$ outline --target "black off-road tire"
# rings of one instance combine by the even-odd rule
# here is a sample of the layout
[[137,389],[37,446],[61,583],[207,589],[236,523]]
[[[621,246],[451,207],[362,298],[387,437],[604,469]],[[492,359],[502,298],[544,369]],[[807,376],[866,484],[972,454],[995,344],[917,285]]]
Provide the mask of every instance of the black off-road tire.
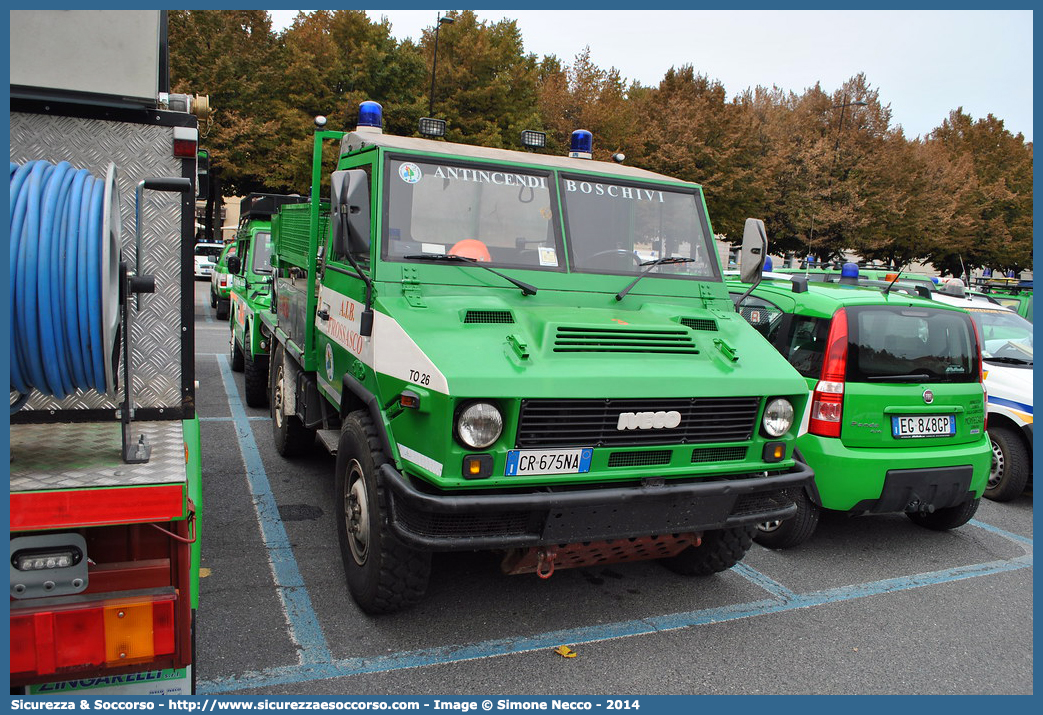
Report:
[[1028,482],[1031,462],[1026,447],[1019,437],[1011,428],[1001,425],[988,428],[988,432],[993,452],[993,457],[990,474],[984,494],[987,499],[1001,502],[1011,500],[1021,495]]
[[304,426],[298,416],[284,413],[283,388],[282,383],[284,368],[284,347],[278,343],[270,356],[269,369],[269,382],[270,408],[273,430],[273,442],[277,452],[284,457],[292,457],[302,454],[314,446],[315,431]]
[[744,526],[704,532],[701,546],[687,548],[675,556],[660,560],[662,564],[675,573],[687,576],[703,576],[725,571],[740,562],[752,545],[756,526]]
[[348,586],[355,601],[368,614],[385,614],[399,611],[419,602],[425,594],[430,574],[431,554],[403,545],[391,531],[388,519],[389,510],[387,497],[378,477],[378,468],[387,461],[369,415],[364,410],[349,414],[344,422],[338,446],[335,487],[335,512],[340,548]]
[[244,369],[244,355],[235,338],[234,330],[232,330],[230,336],[230,355],[229,359],[231,368],[234,372],[242,372]]
[[780,521],[765,522],[757,525],[757,530],[753,538],[755,542],[767,548],[774,549],[782,549],[796,546],[804,542],[814,533],[819,520],[821,508],[810,500],[804,490],[800,489],[798,493],[792,495],[797,507],[797,513],[791,518]]
[[213,309],[217,307],[218,299],[215,291],[211,287],[210,296],[210,307]]
[[230,300],[217,298],[217,301],[215,317],[219,320],[228,320],[230,311]]
[[259,355],[252,357],[246,353],[244,363],[245,402],[249,407],[262,408],[268,406],[269,372],[269,355]]
[[957,506],[939,509],[931,513],[907,512],[908,518],[919,526],[938,531],[950,530],[964,525],[975,515],[981,500],[977,498],[968,500]]

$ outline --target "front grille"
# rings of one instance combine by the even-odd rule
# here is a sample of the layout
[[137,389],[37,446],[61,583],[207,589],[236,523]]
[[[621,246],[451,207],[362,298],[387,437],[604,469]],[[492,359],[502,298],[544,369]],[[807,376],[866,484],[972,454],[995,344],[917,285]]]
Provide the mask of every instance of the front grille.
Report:
[[747,446],[737,446],[735,447],[726,447],[698,448],[693,450],[691,460],[692,463],[704,463],[726,461],[736,461],[744,459],[746,455]]
[[434,513],[417,511],[402,500],[394,500],[393,511],[399,522],[407,531],[423,537],[436,538],[461,537],[495,537],[525,535],[531,533],[529,528],[530,512],[524,511],[516,512],[466,513]]
[[512,313],[506,310],[468,310],[465,314],[463,322],[466,324],[509,324],[515,322]]
[[694,330],[707,331],[717,331],[718,327],[715,320],[709,319],[681,318],[680,323]]
[[[577,399],[535,399],[522,401],[516,443],[518,448],[535,448],[559,446],[591,447],[606,446],[627,446],[737,442],[749,440],[753,433],[760,401],[759,397],[732,397],[728,398],[693,398],[650,400],[618,399],[591,400]],[[618,429],[621,413],[652,413],[675,412],[680,414],[680,423],[674,428]]]
[[669,464],[671,460],[671,452],[668,450],[659,450],[657,451],[631,452],[617,452],[610,455],[608,462],[608,467],[623,467],[642,466],[665,465]]
[[648,353],[659,354],[697,354],[698,351],[689,333],[685,330],[623,329],[611,329],[559,327],[556,333],[554,345],[554,352]]

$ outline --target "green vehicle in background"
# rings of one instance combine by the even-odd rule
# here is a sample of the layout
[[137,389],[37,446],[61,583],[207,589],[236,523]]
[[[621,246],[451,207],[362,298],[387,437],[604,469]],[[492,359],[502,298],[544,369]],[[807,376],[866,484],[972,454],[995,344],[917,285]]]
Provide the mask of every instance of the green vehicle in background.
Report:
[[1019,280],[1015,278],[984,278],[975,280],[974,288],[984,293],[1001,305],[1013,310],[1031,323],[1033,320],[1033,288],[1031,280]]
[[237,244],[233,242],[226,244],[219,257],[211,277],[210,306],[215,309],[217,320],[228,320],[230,307],[230,290],[232,282],[227,263],[228,256],[236,254]]
[[814,532],[822,509],[858,514],[904,512],[915,524],[942,531],[966,524],[975,514],[990,474],[992,452],[985,428],[985,398],[979,336],[968,314],[950,306],[904,293],[858,286],[857,270],[853,270],[838,283],[815,282],[793,274],[768,274],[755,288],[735,280],[729,286],[742,315],[805,377],[811,400],[796,447],[815,473],[815,481],[795,497],[798,509],[796,517],[762,523],[754,540],[770,548],[787,548],[803,542]]
[[269,342],[259,329],[258,313],[270,311],[272,288],[272,239],[271,218],[281,205],[305,202],[305,198],[299,196],[253,193],[241,200],[240,223],[235,242],[235,253],[228,258],[229,272],[232,278],[230,293],[231,312],[230,325],[230,361],[232,370],[244,372],[246,403],[252,407],[265,407],[268,403]]
[[[365,102],[354,132],[315,131],[310,204],[282,206],[273,219],[276,312],[261,311],[261,336],[272,345],[270,388],[274,447],[285,457],[324,448],[336,455],[333,508],[346,580],[355,602],[368,614],[397,611],[421,600],[428,585],[433,551],[497,551],[505,574],[535,573],[547,579],[557,569],[652,558],[683,575],[706,575],[726,570],[744,558],[758,522],[790,516],[795,508],[788,494],[808,483],[812,472],[792,452],[808,395],[803,379],[736,313],[726,290],[700,186],[618,163],[591,160],[590,132],[575,132],[569,157],[383,134],[379,104]],[[336,172],[323,176],[321,157],[324,141],[340,142]],[[444,122],[423,118],[420,129],[429,135],[444,135]],[[542,136],[526,131],[523,142]]]

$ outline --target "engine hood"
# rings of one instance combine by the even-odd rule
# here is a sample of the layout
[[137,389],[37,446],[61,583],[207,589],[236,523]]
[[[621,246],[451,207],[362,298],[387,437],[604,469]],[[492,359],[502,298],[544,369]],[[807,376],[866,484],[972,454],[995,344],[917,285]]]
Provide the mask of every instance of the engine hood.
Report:
[[[760,335],[732,310],[730,301],[629,296],[623,303],[608,295],[573,294],[541,290],[538,297],[510,300],[488,295],[425,297],[424,307],[417,307],[404,298],[383,299],[378,305],[374,344],[374,364],[379,372],[408,353],[411,359],[437,374],[430,387],[458,397],[600,397],[611,398],[793,395],[806,393],[806,382]],[[412,367],[413,373],[430,374],[420,367]]]

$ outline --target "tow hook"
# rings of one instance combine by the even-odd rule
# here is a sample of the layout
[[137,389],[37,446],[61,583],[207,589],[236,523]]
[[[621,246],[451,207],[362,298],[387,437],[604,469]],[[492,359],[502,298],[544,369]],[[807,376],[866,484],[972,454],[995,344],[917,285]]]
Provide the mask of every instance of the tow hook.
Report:
[[934,512],[935,508],[933,504],[923,502],[919,500],[912,500],[907,506],[905,510],[906,512],[911,513],[930,514]]
[[[548,550],[544,549],[539,549],[537,555],[537,563],[535,571],[538,577],[545,580],[550,578],[554,572],[554,561],[557,555],[556,550],[552,549]],[[543,570],[546,566],[546,571]]]

